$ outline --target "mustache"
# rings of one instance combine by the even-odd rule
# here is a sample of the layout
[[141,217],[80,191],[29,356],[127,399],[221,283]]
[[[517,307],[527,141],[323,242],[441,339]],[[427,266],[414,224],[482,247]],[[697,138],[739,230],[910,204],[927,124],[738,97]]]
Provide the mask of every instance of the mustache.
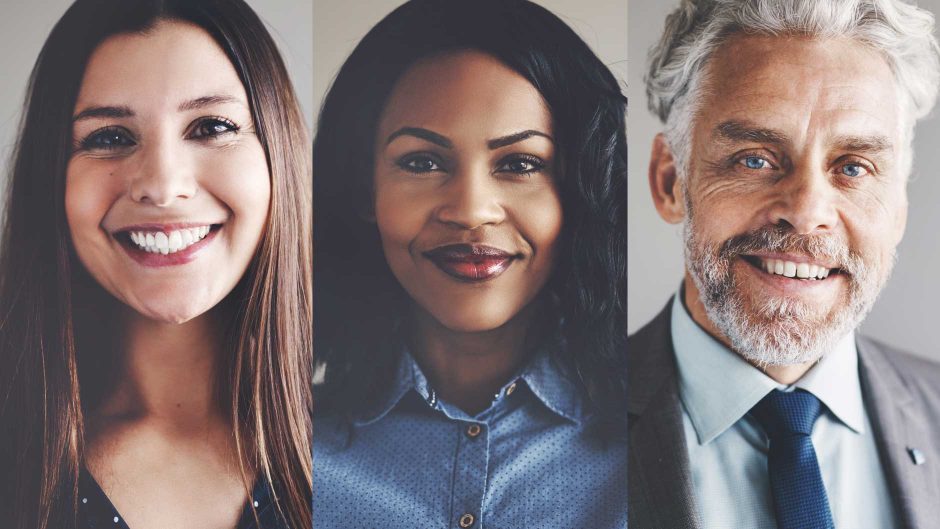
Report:
[[838,263],[841,271],[854,275],[865,270],[864,260],[856,253],[850,250],[847,239],[835,234],[816,235],[795,233],[792,227],[784,225],[768,225],[746,233],[735,236],[725,241],[719,248],[718,257],[729,260],[735,257],[762,252],[773,253],[793,253],[805,255],[815,261]]

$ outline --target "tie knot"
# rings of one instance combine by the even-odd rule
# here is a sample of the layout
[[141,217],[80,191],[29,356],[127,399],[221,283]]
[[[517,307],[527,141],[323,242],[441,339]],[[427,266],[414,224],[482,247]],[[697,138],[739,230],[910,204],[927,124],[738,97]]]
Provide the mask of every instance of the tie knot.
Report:
[[810,435],[812,431],[814,423],[822,411],[822,403],[813,395],[803,390],[798,389],[791,392],[785,392],[778,390],[773,390],[751,409],[751,413],[764,429],[768,436],[772,439],[785,435],[799,434]]

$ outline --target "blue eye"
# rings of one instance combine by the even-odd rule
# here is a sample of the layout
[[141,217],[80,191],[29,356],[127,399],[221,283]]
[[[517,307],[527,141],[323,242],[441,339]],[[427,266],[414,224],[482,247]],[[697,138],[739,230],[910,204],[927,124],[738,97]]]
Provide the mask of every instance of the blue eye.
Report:
[[81,149],[90,151],[99,150],[114,150],[129,147],[136,144],[127,130],[119,127],[108,127],[94,132],[81,141],[80,145]]
[[771,167],[768,161],[758,156],[747,156],[742,159],[744,165],[749,169],[758,170],[767,168]]
[[856,178],[864,175],[862,174],[867,173],[867,169],[860,164],[854,163],[849,163],[841,166],[840,172],[844,175],[852,178]]
[[426,155],[413,155],[411,156],[407,156],[398,161],[397,165],[406,171],[413,173],[427,173],[441,170],[441,166],[433,159]]
[[209,139],[229,133],[234,133],[240,130],[238,126],[226,119],[219,117],[200,119],[191,127],[190,132],[186,137],[193,139]]

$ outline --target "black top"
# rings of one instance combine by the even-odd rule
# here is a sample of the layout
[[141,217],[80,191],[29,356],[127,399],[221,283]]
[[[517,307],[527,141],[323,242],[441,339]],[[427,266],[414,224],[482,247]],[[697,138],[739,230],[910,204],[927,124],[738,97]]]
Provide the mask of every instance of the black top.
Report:
[[[79,484],[79,499],[77,523],[77,529],[130,529],[116,509],[91,475],[83,468],[80,475]],[[258,479],[253,491],[251,500],[258,515],[260,526],[256,523],[251,504],[246,504],[235,529],[288,529],[273,500],[270,488],[265,479]]]

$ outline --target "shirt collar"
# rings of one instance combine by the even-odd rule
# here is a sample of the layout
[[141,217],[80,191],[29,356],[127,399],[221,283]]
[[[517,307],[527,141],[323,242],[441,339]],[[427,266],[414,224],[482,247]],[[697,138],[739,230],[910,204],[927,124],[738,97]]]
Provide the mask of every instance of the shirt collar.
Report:
[[679,392],[701,445],[707,444],[742,418],[753,406],[774,389],[802,388],[812,393],[824,403],[840,421],[858,434],[864,431],[864,411],[857,366],[857,355],[853,331],[845,337],[792,387],[781,385],[748,363],[698,326],[687,312],[680,292],[673,301],[671,332],[679,373]]
[[[486,415],[503,400],[511,395],[517,395],[522,386],[527,387],[531,394],[549,410],[555,414],[577,424],[582,420],[583,406],[577,386],[559,368],[547,351],[541,349],[518,375],[513,377],[495,394],[493,404],[479,415]],[[411,391],[417,394],[432,408],[440,410],[453,419],[468,419],[472,418],[453,407],[441,402],[416,361],[409,351],[403,347],[400,354],[396,374],[384,398],[372,410],[352,422],[359,426],[367,425],[381,420]]]

